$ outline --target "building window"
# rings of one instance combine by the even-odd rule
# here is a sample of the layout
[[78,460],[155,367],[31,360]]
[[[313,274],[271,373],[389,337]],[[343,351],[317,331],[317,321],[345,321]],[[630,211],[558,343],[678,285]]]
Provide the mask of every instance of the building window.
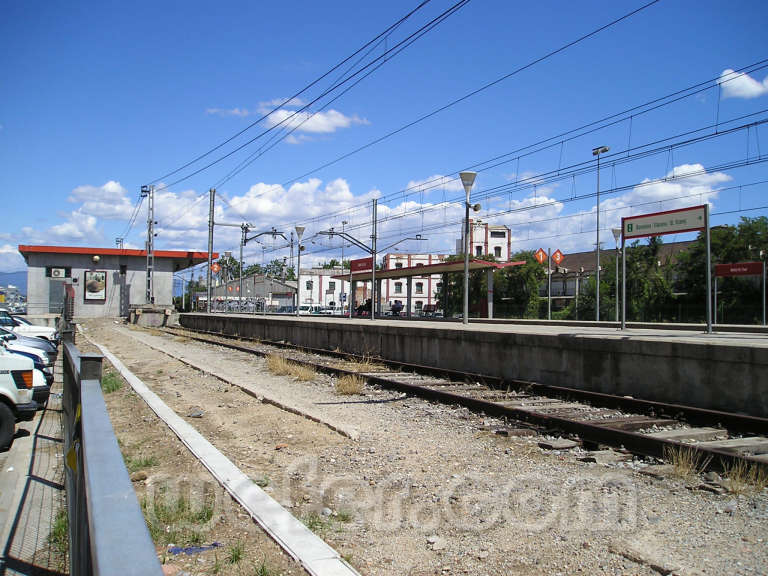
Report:
[[395,282],[394,287],[394,289],[395,293],[399,294],[402,293],[402,282]]
[[404,268],[403,267],[403,263],[401,262],[396,262],[395,264],[395,268],[398,269]]
[[491,231],[490,233],[490,237],[493,238],[506,238],[506,233],[503,231]]
[[476,246],[475,249],[475,255],[479,257],[482,256],[483,252],[482,251],[482,246]]
[[312,280],[308,280],[305,285],[307,290],[312,290],[313,286],[313,282]]
[[421,301],[416,301],[415,304],[415,309],[420,312],[423,306],[423,302]]
[[498,258],[502,257],[501,256],[501,247],[497,246],[495,247],[494,248],[494,256]]
[[329,281],[328,286],[328,291],[331,292],[335,291],[335,281]]
[[423,282],[416,282],[415,284],[415,288],[416,294],[423,294],[423,289],[424,285]]

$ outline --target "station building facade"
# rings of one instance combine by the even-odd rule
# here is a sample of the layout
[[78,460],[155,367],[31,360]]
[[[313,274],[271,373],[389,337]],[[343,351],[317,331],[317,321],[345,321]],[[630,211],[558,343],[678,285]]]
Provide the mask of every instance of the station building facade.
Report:
[[27,300],[27,313],[31,315],[40,314],[62,314],[66,292],[70,293],[74,305],[73,316],[79,318],[128,316],[130,309],[141,306],[173,307],[173,277],[175,273],[206,261],[208,257],[207,252],[154,250],[153,301],[147,301],[147,252],[142,250],[83,247],[20,245],[18,249],[28,265]]

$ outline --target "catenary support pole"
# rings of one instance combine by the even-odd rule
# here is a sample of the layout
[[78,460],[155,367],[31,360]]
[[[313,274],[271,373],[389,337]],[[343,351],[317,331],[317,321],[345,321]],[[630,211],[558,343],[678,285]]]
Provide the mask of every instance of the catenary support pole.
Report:
[[547,253],[547,281],[548,279],[547,288],[547,319],[551,321],[551,278],[552,274],[551,265],[551,248],[548,248]]
[[209,220],[208,243],[208,258],[207,281],[207,291],[206,310],[208,313],[212,312],[211,299],[212,301],[212,292],[211,288],[212,280],[212,265],[213,243],[214,220],[215,188],[211,188],[209,191]]
[[625,330],[626,326],[626,246],[624,238],[624,227],[622,222],[622,283],[621,281],[622,289],[622,294],[621,303],[622,309],[621,330]]
[[710,212],[708,203],[705,210],[705,225],[706,247],[706,284],[707,296],[706,319],[707,326],[705,331],[710,334],[713,332],[712,323],[712,307],[711,274],[711,243],[709,217]]
[[372,278],[371,287],[372,291],[371,308],[370,312],[372,322],[375,318],[376,312],[376,306],[378,295],[375,273],[376,273],[376,263],[377,255],[376,250],[377,228],[377,199],[373,199],[372,204],[372,234],[371,238],[372,242],[372,249],[371,253],[372,257]]

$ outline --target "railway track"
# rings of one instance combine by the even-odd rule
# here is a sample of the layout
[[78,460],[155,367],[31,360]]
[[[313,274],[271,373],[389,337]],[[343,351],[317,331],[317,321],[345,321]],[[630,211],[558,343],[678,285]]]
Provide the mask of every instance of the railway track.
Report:
[[533,382],[503,379],[476,374],[365,357],[341,352],[300,347],[282,342],[251,341],[215,333],[165,328],[160,332],[262,356],[278,353],[292,361],[335,376],[356,374],[364,377],[369,384],[396,390],[434,401],[459,405],[493,416],[506,418],[542,433],[558,431],[577,438],[587,449],[596,450],[601,446],[621,447],[630,453],[667,460],[675,453],[689,453],[701,468],[724,469],[745,463],[768,469],[768,419],[562,387],[551,386]]

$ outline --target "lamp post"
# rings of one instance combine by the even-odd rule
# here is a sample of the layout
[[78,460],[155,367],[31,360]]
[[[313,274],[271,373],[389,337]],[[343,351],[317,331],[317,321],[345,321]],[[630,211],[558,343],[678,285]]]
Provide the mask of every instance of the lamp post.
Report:
[[615,305],[616,314],[615,318],[618,323],[619,319],[619,256],[620,252],[619,245],[619,240],[621,236],[622,230],[621,228],[612,228],[612,232],[615,240],[616,246],[616,265],[615,288],[615,295],[616,307]]
[[470,192],[476,177],[476,172],[470,171],[464,171],[459,174],[463,186],[465,190],[465,210],[464,233],[464,283],[463,306],[463,316],[462,320],[464,324],[468,324],[469,308],[469,244],[470,226],[469,221],[470,199]]
[[296,226],[295,229],[298,239],[297,273],[296,275],[297,281],[296,300],[296,304],[295,315],[298,316],[299,314],[300,298],[300,267],[302,247],[301,242],[305,227],[300,226]]
[[597,185],[596,218],[596,305],[596,321],[600,321],[600,234],[600,221],[599,217],[600,203],[600,155],[609,151],[609,147],[605,146],[601,146],[593,149],[592,154],[597,157]]

